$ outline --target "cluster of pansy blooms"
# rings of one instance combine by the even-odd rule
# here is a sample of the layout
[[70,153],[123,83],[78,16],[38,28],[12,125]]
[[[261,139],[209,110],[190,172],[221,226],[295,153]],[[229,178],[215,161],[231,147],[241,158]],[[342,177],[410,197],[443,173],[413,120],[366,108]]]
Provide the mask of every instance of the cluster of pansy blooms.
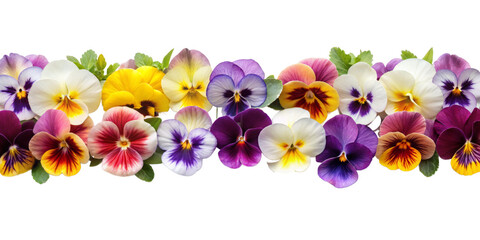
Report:
[[[106,69],[105,58],[89,49],[80,59],[70,56],[65,60],[48,61],[43,55],[21,55],[12,53],[0,59],[0,139],[0,175],[15,176],[31,170],[35,182],[44,183],[52,175],[74,176],[88,163],[91,167],[99,165],[107,172],[119,176],[136,176],[145,181],[152,181],[154,177],[153,164],[161,164],[179,175],[190,176],[200,171],[204,160],[211,158],[218,147],[218,160],[228,168],[253,167],[264,161],[273,172],[302,172],[308,169],[315,158],[319,177],[337,188],[349,187],[359,179],[358,171],[366,169],[376,156],[380,165],[392,170],[410,171],[418,167],[425,176],[432,176],[439,167],[439,158],[450,160],[453,170],[462,175],[471,175],[480,171],[480,72],[456,55],[443,54],[434,62],[432,48],[422,60],[407,50],[387,63],[372,63],[371,51],[361,51],[359,55],[347,54],[339,48],[331,48],[330,59],[308,58],[286,67],[276,78],[272,75],[266,77],[259,63],[251,59],[242,59],[222,62],[212,68],[206,56],[199,51],[184,49],[171,59],[173,49],[161,61],[154,61],[150,56],[139,53],[123,64],[112,64]],[[95,124],[89,115],[97,110],[101,104],[104,111],[103,119]],[[161,121],[160,117],[170,110],[175,112],[174,118]],[[271,117],[264,111],[266,107],[279,110]],[[217,109],[216,120],[211,118],[209,112],[213,107]],[[376,119],[381,120],[378,127],[373,126]]]

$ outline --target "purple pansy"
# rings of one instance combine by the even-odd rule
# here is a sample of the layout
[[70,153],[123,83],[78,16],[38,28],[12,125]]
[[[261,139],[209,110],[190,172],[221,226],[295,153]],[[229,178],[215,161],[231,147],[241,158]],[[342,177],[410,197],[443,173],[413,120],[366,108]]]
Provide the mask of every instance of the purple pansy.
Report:
[[208,99],[213,106],[222,107],[224,115],[234,116],[243,111],[251,107],[257,107],[263,104],[266,99],[267,93],[267,87],[264,79],[265,75],[259,64],[255,61],[250,59],[243,59],[232,62],[223,62],[217,65],[210,75],[210,82],[207,88],[206,93]]
[[477,106],[477,103],[480,99],[480,72],[477,70],[472,68],[468,68],[461,71],[459,75],[455,75],[457,74],[451,70],[444,69],[437,71],[433,79],[433,83],[435,83],[442,91],[444,98],[444,107],[448,107],[454,105],[459,105],[471,111]]
[[221,162],[226,166],[234,169],[238,168],[242,165],[247,166],[255,166],[260,162],[262,153],[258,144],[258,136],[262,129],[272,124],[272,122],[268,115],[259,109],[249,109],[240,113],[233,118],[229,116],[224,116],[219,118],[212,124],[211,131],[217,140],[217,146],[220,150],[218,154]]
[[43,66],[44,60],[47,60],[42,56],[30,56],[35,62],[35,64],[33,63],[27,58],[17,54],[13,53],[4,56],[0,61],[0,104],[4,109],[13,111],[17,115],[20,120],[25,120],[32,119],[35,115],[31,109],[28,100],[28,96],[30,89],[34,82],[40,78],[42,70],[42,68],[38,66]]
[[446,69],[452,71],[458,78],[464,69],[470,68],[470,66],[468,62],[464,59],[456,55],[453,55],[446,53],[442,55],[434,62],[435,71],[436,70],[437,71]]
[[321,163],[318,169],[318,176],[338,188],[347,187],[355,183],[358,179],[358,170],[363,170],[369,166],[375,154],[378,142],[377,136],[371,129],[364,125],[358,124],[349,116],[345,115],[337,115],[325,123],[324,126],[326,133],[326,146],[324,151],[316,157],[316,161]]
[[379,80],[381,76],[385,73],[393,70],[397,64],[401,62],[403,60],[399,58],[394,58],[388,62],[386,66],[382,62],[378,62],[372,65],[372,68],[376,71],[377,75],[377,80]]

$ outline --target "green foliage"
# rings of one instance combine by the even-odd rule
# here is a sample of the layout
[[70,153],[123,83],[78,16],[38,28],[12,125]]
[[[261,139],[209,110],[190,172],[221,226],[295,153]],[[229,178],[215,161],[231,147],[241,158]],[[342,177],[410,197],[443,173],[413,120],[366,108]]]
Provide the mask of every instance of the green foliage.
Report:
[[72,56],[67,56],[66,58],[73,63],[80,69],[85,69],[95,75],[99,81],[103,81],[107,79],[120,65],[116,63],[109,65],[106,74],[104,70],[107,65],[107,63],[103,55],[101,53],[99,56],[92,50],[88,50],[82,54],[80,61],[76,58]]
[[284,109],[281,105],[278,98],[269,105],[267,106],[275,110],[282,110]]
[[93,158],[91,155],[90,157],[90,165],[88,166],[93,167],[98,166],[100,163],[101,165],[101,163],[103,159],[99,159]]
[[359,55],[356,56],[352,53],[346,54],[344,50],[343,50],[338,47],[333,47],[330,52],[330,61],[335,64],[336,67],[339,74],[340,75],[347,74],[350,67],[359,62],[364,62],[370,64],[368,65],[372,65],[373,57],[372,53],[369,51],[360,51]]
[[431,158],[424,160],[421,161],[419,165],[419,169],[421,173],[427,177],[434,175],[434,173],[438,170],[439,164],[439,157],[437,152],[435,152],[433,156]]
[[417,56],[411,52],[407,50],[403,50],[401,53],[401,56],[402,60],[413,58],[417,58]]
[[144,162],[144,164],[141,170],[135,174],[138,178],[142,180],[147,182],[151,182],[154,178],[154,174],[155,175],[152,167],[148,164]]
[[156,68],[164,72],[166,72],[170,63],[170,60],[173,53],[174,49],[171,49],[164,57],[162,61],[163,62],[158,61],[154,61],[153,58],[145,54],[141,53],[136,53],[134,58],[136,66],[138,67],[147,66],[151,66]]
[[49,174],[45,171],[40,162],[41,161],[36,161],[34,166],[32,169],[32,176],[35,181],[40,184],[42,184],[48,181],[49,177]]
[[430,49],[426,54],[423,59],[428,62],[432,64],[433,60],[433,48],[430,48]]
[[258,108],[262,108],[268,106],[272,103],[278,98],[282,91],[283,87],[282,81],[275,79],[273,75],[271,75],[265,79],[265,81],[267,88],[267,96],[265,102]]
[[157,131],[159,126],[162,121],[162,119],[157,117],[154,117],[150,118],[146,118],[145,121],[146,122],[150,124],[155,130],[156,131]]
[[153,155],[149,158],[145,160],[144,161],[144,165],[145,163],[150,165],[153,164],[162,164],[162,156],[164,152],[163,150],[158,147],[157,148]]

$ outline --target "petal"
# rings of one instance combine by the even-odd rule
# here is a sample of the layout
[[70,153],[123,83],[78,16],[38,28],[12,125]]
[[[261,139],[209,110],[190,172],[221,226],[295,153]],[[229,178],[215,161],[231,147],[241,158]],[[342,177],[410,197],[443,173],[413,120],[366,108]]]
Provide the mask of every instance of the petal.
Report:
[[55,109],[63,111],[67,116],[69,120],[72,125],[78,125],[84,122],[88,116],[89,112],[88,108],[82,101],[78,99],[74,99],[72,100],[67,97],[65,97],[62,101],[55,106]]
[[165,150],[169,150],[176,147],[187,139],[188,132],[185,126],[179,121],[172,119],[166,120],[161,123],[157,131],[158,139],[158,145],[161,149]]
[[26,129],[19,133],[15,138],[13,142],[13,144],[21,148],[29,150],[29,143],[31,139],[34,135],[32,129]]
[[402,61],[396,65],[395,70],[401,70],[409,72],[414,78],[416,83],[424,82],[425,83],[431,83],[436,71],[432,64],[422,59],[419,59],[414,58],[410,59],[407,59]]
[[261,150],[264,155],[269,159],[274,160],[278,160],[282,158],[287,152],[289,148],[294,141],[294,136],[292,130],[287,126],[279,123],[275,123],[263,129],[260,133],[258,137],[258,143]]
[[358,62],[349,68],[348,73],[348,75],[354,76],[357,80],[359,84],[362,88],[363,90],[363,86],[367,84],[367,82],[376,82],[376,78],[377,76],[375,71],[368,63],[362,62]]
[[31,62],[26,58],[18,54],[14,53],[10,53],[9,55],[4,55],[0,60],[0,75],[8,75],[16,79],[18,79],[20,72],[29,67],[33,66]]
[[259,148],[258,141],[258,137],[260,133],[263,129],[264,128],[253,128],[255,129],[250,129],[245,132],[244,134],[244,138],[246,142],[258,148]]
[[133,108],[135,103],[135,99],[133,94],[129,92],[125,91],[119,91],[114,93],[110,94],[108,98],[104,99],[103,103],[103,107],[105,111],[106,111],[114,107],[123,106],[128,106]]
[[71,73],[79,70],[77,66],[73,63],[67,60],[56,60],[58,61],[53,61],[47,64],[43,70],[41,76],[41,80],[46,79],[53,80],[57,82],[59,84],[65,84],[68,80],[70,76]]
[[406,94],[412,91],[415,85],[415,80],[413,77],[413,75],[405,71],[395,70],[390,72],[383,74],[379,81],[384,87],[386,91],[388,100],[394,102],[398,102],[402,101],[406,98]]
[[39,132],[41,133],[36,133],[30,140],[28,149],[32,152],[33,156],[37,159],[41,159],[45,152],[46,152],[51,149],[54,149],[59,147],[60,141],[59,139],[46,132]]
[[396,144],[404,139],[405,139],[405,135],[399,132],[390,132],[378,138],[378,144],[376,152],[376,156],[379,160],[384,153],[384,152],[393,147],[397,145]]
[[381,136],[386,134],[390,132],[400,132],[406,135],[413,133],[419,133],[423,134],[426,129],[426,123],[424,118],[421,114],[414,112],[409,112],[403,111],[401,112],[397,112],[393,114],[386,117],[383,121],[380,127],[379,135]]
[[177,66],[185,69],[189,72],[190,77],[194,75],[192,74],[200,68],[205,66],[209,66],[210,64],[206,56],[201,53],[200,51],[196,50],[190,50],[186,48],[185,48],[172,59],[169,65],[169,70],[170,70],[177,67]]
[[64,94],[67,94],[68,92],[64,84],[63,85],[54,80],[48,79],[43,80],[39,80],[33,83],[32,87],[28,95],[28,100],[30,104],[32,111],[38,115],[43,115],[48,109],[53,109],[62,101]]
[[385,110],[387,102],[387,94],[385,89],[382,84],[378,82],[374,82],[368,92],[366,92],[366,97],[369,102],[370,103],[372,108],[377,112],[381,112]]
[[212,124],[212,121],[209,115],[204,109],[194,106],[190,106],[182,109],[175,114],[175,119],[183,123],[189,132],[194,129],[197,128],[202,128],[209,129]]
[[246,75],[240,66],[232,62],[224,61],[226,62],[219,63],[213,70],[210,76],[210,80],[212,80],[216,77],[221,75],[229,77],[232,81],[234,87],[245,75]]
[[305,100],[304,101],[305,96],[309,90],[308,85],[302,82],[298,81],[290,81],[283,86],[283,89],[279,97],[279,99],[280,103],[283,108],[289,108],[296,107],[299,103],[300,102],[304,102]]
[[221,149],[230,144],[233,143],[237,142],[238,138],[242,136],[242,131],[240,127],[231,117],[227,116],[225,116],[218,118],[212,125],[210,131],[216,137],[217,141],[217,147]]
[[321,124],[312,119],[300,119],[292,125],[291,129],[293,133],[294,137],[294,144],[302,154],[312,157],[314,157],[319,154],[324,150],[326,142],[325,137],[325,131]]
[[355,142],[360,143],[368,148],[373,153],[375,153],[377,148],[378,142],[378,138],[375,132],[365,125],[357,124],[358,130],[358,134],[357,138]]
[[368,101],[361,103],[358,101],[353,101],[348,104],[347,112],[344,114],[350,116],[354,119],[356,123],[363,124],[368,124],[375,120],[376,116],[377,116],[377,112],[373,109]]
[[15,176],[26,172],[30,170],[33,166],[36,161],[31,152],[27,150],[22,148],[14,147],[15,148],[10,148],[10,150],[6,152],[1,156],[0,161],[0,174],[4,176]]
[[400,58],[395,58],[391,60],[387,63],[385,71],[386,69],[387,73],[388,71],[392,71],[396,66],[397,65],[401,62],[404,61]]
[[93,128],[94,124],[93,120],[89,117],[87,117],[87,118],[82,124],[78,125],[71,125],[71,127],[70,131],[78,136],[86,143],[87,143],[88,139],[88,135],[91,129]]
[[386,69],[385,65],[381,62],[378,62],[374,64],[373,63],[372,67],[376,72],[377,76],[377,80],[379,80],[383,74],[387,72]]
[[457,88],[457,76],[452,71],[448,70],[441,70],[437,71],[433,79],[433,83],[437,85],[442,91],[443,94],[448,93],[450,93],[456,86]]
[[124,127],[124,136],[130,143],[130,147],[138,153],[142,158],[144,160],[152,156],[155,151],[157,147],[157,134],[154,128],[149,124],[142,120],[134,120],[126,123]]
[[101,101],[101,97],[102,88],[99,81],[93,74],[86,70],[82,69],[82,70],[73,71],[69,76],[68,81],[66,81],[66,85],[68,89],[70,98],[74,99],[78,99],[86,105],[88,109],[88,113],[94,112],[98,107]]
[[226,146],[221,149],[218,154],[220,161],[226,166],[234,169],[239,168],[242,164],[246,166],[255,166],[260,162],[261,158],[261,151],[256,147],[252,145],[247,142],[241,141],[242,142],[233,143]]
[[477,99],[480,97],[480,92],[479,94],[480,88],[480,73],[478,70],[471,68],[464,70],[459,77],[458,81],[458,85],[461,89],[463,91],[467,91],[475,95]]
[[112,151],[103,159],[102,164],[102,168],[106,171],[114,175],[121,176],[131,176],[135,174],[142,169],[143,165],[143,160],[139,153],[134,150],[135,149],[129,148],[117,148]]
[[355,183],[358,179],[358,174],[356,170],[353,165],[346,162],[342,162],[337,159],[331,159],[324,162],[319,166],[318,170],[318,174],[320,178],[338,188],[342,188],[350,186]]
[[26,58],[31,62],[33,66],[40,67],[42,69],[49,63],[47,58],[45,56],[41,55],[35,55],[31,54],[33,55],[27,55]]
[[473,128],[475,123],[478,121],[480,121],[480,110],[479,108],[475,108],[470,115],[464,126],[464,130],[465,136],[469,137],[468,138],[472,137]]
[[162,88],[161,83],[162,80],[165,75],[165,73],[164,73],[155,67],[149,66],[143,66],[135,70],[140,73],[142,77],[142,82],[149,84],[150,86],[156,90],[163,92]]
[[130,59],[125,62],[121,64],[120,63],[119,69],[127,69],[125,68],[133,69],[137,69],[137,67],[135,63],[135,60],[134,59]]
[[406,149],[402,149],[397,146],[388,149],[379,157],[380,163],[391,170],[399,169],[403,171],[410,171],[417,167],[420,163],[422,158],[420,153],[415,148],[411,147],[407,147]]
[[186,176],[190,176],[196,173],[202,166],[202,159],[199,158],[192,149],[186,150],[182,149],[180,145],[175,148],[172,148],[163,153],[162,158],[162,162],[164,166],[176,173],[182,175]]
[[265,81],[257,75],[250,74],[242,78],[238,85],[238,90],[241,96],[247,100],[252,107],[257,107],[261,105],[265,102],[267,94],[267,87]]
[[188,136],[188,139],[195,153],[198,158],[202,159],[210,157],[213,153],[217,145],[217,141],[214,135],[207,130],[202,128],[198,128],[191,131]]
[[213,106],[219,107],[223,107],[227,104],[228,100],[234,96],[235,91],[235,87],[233,79],[229,76],[225,75],[218,75],[212,79],[208,85],[206,93],[209,101]]
[[6,110],[2,110],[1,112],[0,110],[0,134],[1,134],[6,137],[8,141],[13,142],[14,138],[21,132],[21,125],[19,120],[17,116],[11,111]]
[[370,164],[374,156],[374,152],[371,152],[367,147],[360,143],[349,143],[345,148],[346,157],[348,161],[348,162],[354,166],[356,170],[362,170],[368,167]]
[[449,107],[445,108],[439,112],[437,116],[434,124],[434,128],[437,134],[440,134],[447,129],[454,127],[459,129],[463,131],[468,119],[471,113],[466,109],[457,105]]
[[209,102],[207,98],[197,91],[195,93],[186,95],[182,100],[178,102],[174,102],[172,101],[170,102],[170,106],[173,111],[178,111],[185,107],[192,106],[196,106],[208,111],[210,110],[212,106]]
[[326,160],[331,158],[335,158],[339,157],[342,153],[343,151],[343,147],[339,140],[335,137],[327,134],[326,139],[326,145],[324,151],[320,154],[316,156],[316,161],[318,162],[322,162]]
[[18,85],[24,87],[25,90],[30,90],[31,87],[33,83],[41,78],[42,70],[41,68],[37,67],[29,67],[21,72],[18,78]]
[[477,143],[477,144],[480,143],[480,121],[476,121],[475,123],[474,121],[472,128],[472,132],[471,141]]
[[120,140],[120,132],[118,128],[114,123],[107,121],[103,121],[94,126],[89,133],[88,138],[88,147],[91,155],[96,158],[99,159],[105,158],[108,154],[118,148],[117,142]]
[[292,81],[299,81],[304,83],[308,85],[309,84],[315,81],[316,79],[315,73],[311,67],[305,64],[301,63],[297,63],[288,67],[285,69],[279,74],[278,79],[281,80],[284,85],[289,82]]
[[67,147],[58,147],[47,150],[41,157],[41,163],[46,172],[52,175],[58,176],[58,175],[62,174],[66,176],[71,176],[75,175],[79,172],[81,167],[79,163],[85,163],[89,161],[89,157],[88,150],[84,142],[79,137],[72,133],[68,133],[63,140],[66,142]]
[[[120,69],[111,74],[106,80],[103,86],[102,91],[102,100],[105,101],[113,94],[117,93],[115,92],[126,91],[132,93],[132,94],[142,81],[143,79],[141,72],[136,71],[132,69]],[[105,109],[105,103],[104,106]]]
[[272,123],[280,123],[291,127],[295,122],[303,118],[310,118],[310,114],[308,111],[301,108],[288,108],[290,109],[285,109],[278,112],[274,115],[272,119]]
[[458,150],[464,145],[467,140],[463,132],[457,128],[449,128],[442,132],[439,136],[436,143],[436,147],[439,157],[443,159],[451,159],[457,151]]
[[456,55],[451,55],[447,53],[446,53],[442,55],[434,62],[435,69],[438,71],[444,69],[450,70],[456,74],[456,76],[460,76],[461,72],[465,69],[470,68],[470,66],[467,61],[462,58],[461,58]]
[[162,88],[165,94],[171,102],[177,102],[182,100],[188,93],[190,88],[192,88],[192,83],[190,79],[186,70],[182,68],[175,68],[170,70],[169,70],[162,80]]
[[261,67],[255,60],[251,59],[240,59],[233,62],[233,63],[240,67],[243,70],[244,74],[244,75],[253,74],[257,75],[258,76],[263,79],[265,78],[265,76],[264,72]]
[[417,104],[419,105],[416,110],[422,114],[425,118],[430,119],[434,119],[438,113],[443,107],[443,95],[440,89],[435,85],[431,83],[424,82],[422,83],[417,83],[412,91],[412,95],[417,98]]
[[459,95],[455,94],[452,92],[445,94],[444,95],[444,99],[445,97],[443,108],[455,105],[457,105],[461,106],[465,108],[469,111],[473,111],[477,106],[477,101],[474,95],[469,91],[461,91]]
[[105,112],[104,116],[103,117],[103,121],[108,121],[112,122],[117,126],[119,130],[121,135],[123,135],[123,132],[125,124],[130,121],[135,120],[142,120],[144,119],[143,115],[136,111],[136,110],[126,107],[114,107]]
[[46,132],[54,136],[60,137],[71,131],[70,123],[65,113],[61,111],[52,109],[45,112],[40,118],[35,125],[33,131],[35,134],[41,132]]
[[193,76],[192,81],[192,85],[196,90],[199,93],[206,98],[206,90],[209,83],[210,75],[212,71],[211,67],[210,66],[206,66],[199,69],[195,73]]
[[262,129],[267,126],[272,124],[272,122],[267,114],[260,109],[248,109],[238,114],[234,117],[235,122],[237,122],[242,129],[243,133],[250,129],[256,128],[260,128]]
[[17,92],[20,86],[19,85],[18,81],[14,78],[10,76],[6,75],[0,75],[0,105],[5,105],[6,102],[11,98],[15,98]]
[[315,58],[311,58],[303,60],[299,63],[302,63],[308,65],[314,72],[316,79],[316,81],[320,81],[325,82],[332,86],[335,80],[338,76],[338,73],[336,67],[331,61],[327,59]]
[[467,143],[458,150],[452,158],[451,163],[452,168],[458,173],[462,175],[471,175],[480,172],[480,145],[473,143]]
[[22,124],[22,131],[23,131],[28,129],[33,130],[34,127],[36,123],[36,120],[31,120],[27,121],[24,121]]
[[274,172],[293,172],[291,171],[302,172],[304,171],[309,167],[310,163],[310,158],[307,156],[303,154],[295,148],[291,149],[289,149],[286,153],[280,160],[276,162],[272,162],[268,163],[269,168]]
[[133,94],[135,101],[134,108],[141,113],[146,116],[148,115],[152,116],[156,116],[160,112],[165,112],[169,110],[169,101],[167,97],[161,92],[157,90],[153,89],[153,87],[146,83],[141,83],[138,87]]
[[330,135],[335,137],[340,143],[343,148],[346,144],[354,142],[357,139],[358,131],[357,125],[350,116],[343,115],[338,115],[327,121],[324,125],[326,135]]
[[[355,77],[350,75],[342,75],[337,78],[333,84],[333,86],[337,91],[339,95],[341,100],[345,100],[348,102],[360,97],[363,95],[362,89],[359,84],[359,83]],[[340,106],[344,105],[346,104],[340,104],[342,105]]]
[[411,133],[406,136],[406,140],[410,143],[412,148],[416,149],[421,155],[422,160],[431,158],[435,152],[435,142],[433,142],[433,140],[426,136],[422,134],[416,133]]

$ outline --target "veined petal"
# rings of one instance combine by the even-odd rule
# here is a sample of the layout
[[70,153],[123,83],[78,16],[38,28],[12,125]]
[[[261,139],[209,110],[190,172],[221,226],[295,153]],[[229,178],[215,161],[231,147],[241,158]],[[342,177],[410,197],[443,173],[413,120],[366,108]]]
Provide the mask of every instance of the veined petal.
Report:
[[206,56],[199,51],[197,50],[190,50],[186,48],[185,48],[172,59],[169,65],[169,71],[177,67],[184,68],[192,80],[193,76],[197,70],[205,66],[210,66],[210,64]]
[[10,76],[6,75],[0,75],[0,105],[5,105],[6,102],[10,99],[15,99],[16,97],[17,92],[20,87],[18,81],[14,78]]
[[234,121],[237,122],[240,127],[241,127],[244,134],[250,129],[259,128],[263,129],[265,127],[272,124],[272,122],[269,116],[264,112],[260,109],[248,109],[238,114],[234,117]]
[[233,62],[233,63],[240,67],[243,70],[244,74],[244,75],[253,74],[257,75],[261,78],[264,79],[265,77],[265,75],[261,67],[255,60],[251,59],[240,59]]
[[6,110],[2,110],[1,112],[0,110],[0,134],[1,134],[6,137],[6,139],[12,143],[15,138],[21,131],[21,125],[19,120],[17,116],[11,111]]
[[358,174],[354,166],[347,162],[342,162],[336,158],[334,159],[330,159],[324,162],[319,166],[318,170],[318,174],[320,178],[338,188],[342,188],[350,186],[355,183],[358,179]]
[[390,132],[400,132],[406,135],[413,133],[418,133],[423,134],[426,129],[426,124],[425,119],[420,113],[403,111],[401,112],[397,112],[393,114],[386,117],[383,121],[380,127],[379,135],[381,136],[386,134]]
[[238,124],[229,116],[224,116],[217,119],[212,125],[210,130],[212,134],[216,137],[217,141],[217,147],[221,149],[225,147],[230,144],[237,142],[238,138],[242,136],[242,130]]
[[432,64],[422,59],[411,58],[413,59],[408,59],[404,60],[396,65],[395,70],[401,70],[409,72],[414,78],[416,83],[420,83],[422,82],[427,83],[431,83],[436,71]]
[[178,102],[182,100],[189,92],[192,87],[192,82],[188,75],[187,71],[182,68],[176,68],[169,70],[162,80],[162,88],[165,94],[171,102]]
[[459,149],[452,158],[451,163],[452,168],[458,173],[464,175],[472,175],[480,171],[480,145],[470,142],[466,142],[464,146]]
[[212,121],[209,115],[204,109],[194,106],[191,106],[183,108],[175,114],[175,119],[183,123],[187,129],[188,133],[189,132],[196,128],[200,128],[209,129],[212,124]]
[[260,133],[258,139],[258,143],[261,150],[264,155],[268,158],[272,160],[278,160],[282,158],[287,152],[287,151],[294,142],[294,135],[291,129],[287,126],[283,124],[276,123],[271,125],[264,128]]
[[[117,92],[121,91],[125,91],[129,92],[133,94],[135,90],[143,80],[141,72],[131,69],[120,69],[111,74],[106,80],[103,86],[102,91],[102,100],[105,101],[110,98],[111,95]],[[104,106],[105,109],[105,103]]]
[[308,65],[314,72],[316,79],[316,81],[320,81],[325,82],[332,86],[333,86],[335,80],[338,76],[338,72],[335,65],[329,60],[328,59],[316,58],[309,58],[304,60],[303,60],[299,63],[302,63]]
[[231,98],[234,97],[235,91],[235,87],[233,79],[229,76],[225,75],[218,75],[212,79],[208,85],[206,93],[209,101],[213,106],[220,107],[224,107]]
[[212,106],[209,102],[208,99],[197,91],[195,91],[195,92],[187,94],[181,101],[176,102],[170,101],[170,106],[173,111],[178,111],[183,108],[185,107],[192,106],[196,106],[206,110],[206,112],[210,110]]
[[134,150],[135,149],[129,148],[117,148],[106,155],[102,162],[102,166],[104,170],[114,175],[121,176],[131,176],[137,173],[143,166],[143,160],[139,153]]
[[70,123],[65,113],[61,111],[52,109],[47,111],[42,115],[33,128],[33,132],[36,134],[40,132],[46,132],[56,137],[61,137],[71,131]]
[[398,102],[402,101],[406,99],[406,95],[412,91],[415,85],[415,80],[412,74],[405,71],[395,70],[383,74],[379,81],[384,87],[386,91],[388,100],[392,102]]
[[120,141],[120,132],[117,126],[112,122],[107,121],[103,121],[94,126],[89,133],[88,138],[88,148],[92,156],[99,159],[104,158],[111,152],[118,148],[118,141]]
[[280,103],[283,108],[288,108],[297,107],[298,103],[303,100],[304,101],[305,96],[309,90],[308,85],[303,82],[297,81],[290,81],[283,86],[283,89],[279,97],[279,99]]
[[206,66],[199,69],[195,73],[193,76],[192,81],[192,87],[199,93],[206,98],[206,90],[209,83],[210,75],[212,71],[211,67],[210,66]]
[[325,137],[325,131],[321,124],[312,119],[300,119],[292,125],[291,129],[293,133],[294,137],[294,145],[298,150],[301,153],[308,156],[313,157],[317,156],[319,154],[324,150],[326,142]]
[[155,151],[157,147],[157,134],[154,128],[149,124],[142,120],[134,120],[126,123],[124,127],[124,136],[129,142],[129,147],[135,150],[142,158],[144,160],[152,156]]
[[32,55],[27,55],[26,58],[31,62],[33,66],[40,67],[42,69],[49,63],[46,57],[42,55],[38,55],[30,54]]
[[177,120],[170,119],[168,120],[162,121],[157,131],[158,139],[158,145],[161,149],[166,150],[170,150],[178,146],[187,139],[188,132],[184,124]]
[[465,108],[469,111],[473,111],[477,106],[477,101],[475,95],[473,94],[469,91],[461,91],[460,94],[454,93],[452,90],[452,92],[444,94],[444,98],[445,98],[443,106],[445,108],[450,106],[457,105],[461,106]]
[[225,62],[219,63],[213,70],[210,76],[210,81],[214,79],[216,77],[222,75],[227,76],[232,79],[233,85],[232,83],[233,86],[237,84],[245,75],[245,74],[241,67],[232,62],[226,61]]
[[87,105],[85,105],[85,103],[78,99],[71,99],[67,97],[64,97],[55,107],[55,109],[63,111],[67,116],[69,120],[72,125],[78,125],[84,122],[88,116],[89,112]]
[[247,100],[252,107],[257,107],[261,105],[265,102],[267,95],[267,87],[265,81],[257,75],[250,74],[242,78],[238,85],[238,90],[241,96]]
[[33,156],[37,159],[41,159],[45,152],[52,149],[58,148],[61,142],[59,139],[46,132],[39,132],[34,135],[31,139],[29,143],[29,148],[32,153]]
[[144,119],[142,114],[141,114],[135,110],[127,107],[115,107],[111,109],[110,109],[106,112],[105,113],[103,117],[103,121],[108,121],[112,122],[117,126],[119,130],[121,135],[123,135],[124,127],[127,122],[134,120],[142,120]]
[[198,157],[192,149],[184,149],[179,145],[175,146],[177,147],[171,148],[162,154],[162,162],[164,166],[176,173],[182,175],[186,176],[190,176],[196,173],[202,166],[202,159]]
[[25,149],[13,146],[0,157],[0,174],[4,176],[15,176],[26,172],[31,169],[36,161],[31,152]]
[[441,90],[443,94],[450,93],[454,88],[458,86],[457,83],[457,76],[452,71],[444,69],[445,70],[441,70],[437,71],[433,79],[433,83],[437,85]]
[[342,150],[347,144],[354,142],[357,138],[358,132],[358,128],[355,122],[351,117],[344,115],[337,115],[331,119],[326,122],[323,127],[325,128],[325,134],[333,136],[339,141],[342,146]]
[[429,82],[422,82],[416,84],[412,92],[414,99],[417,98],[416,102],[417,104],[416,111],[420,112],[425,118],[430,119],[434,119],[437,114],[442,110],[443,104],[443,95],[440,89],[435,85]]
[[78,125],[71,125],[71,127],[70,131],[78,136],[86,143],[87,143],[88,139],[88,135],[91,129],[93,128],[94,124],[93,120],[89,117],[87,117],[87,118],[82,124]]
[[406,141],[408,141],[411,145],[411,147],[415,149],[421,154],[421,158],[422,160],[431,158],[435,152],[435,143],[432,139],[428,137],[423,134],[415,133],[411,133],[406,136]]
[[71,73],[79,70],[77,66],[73,63],[67,60],[56,60],[58,61],[53,61],[47,64],[43,70],[41,76],[41,80],[47,79],[56,81],[59,84],[65,85]]
[[406,149],[402,149],[397,146],[395,146],[388,149],[381,155],[379,159],[381,164],[391,170],[401,169],[403,171],[408,171],[412,170],[417,167],[422,159],[419,151],[412,147],[406,147]]
[[448,128],[440,134],[438,138],[436,143],[438,155],[443,159],[451,159],[460,148],[465,144],[467,140],[464,134],[460,129],[456,128]]
[[133,94],[127,91],[119,91],[109,95],[109,97],[103,100],[103,107],[105,111],[109,110],[110,108],[122,106],[134,107],[135,103],[135,99]]
[[99,81],[93,74],[83,68],[82,70],[73,71],[69,76],[66,84],[69,94],[69,96],[72,100],[77,99],[82,102],[86,105],[88,109],[88,113],[94,112],[98,107],[100,105],[102,88]]
[[29,67],[33,66],[31,62],[26,58],[18,54],[14,53],[10,53],[9,55],[4,55],[0,60],[0,75],[8,75],[16,79],[18,79],[20,72]]
[[244,141],[239,141],[241,142],[232,143],[222,148],[221,149],[218,154],[220,161],[226,166],[234,169],[239,168],[242,164],[246,166],[256,166],[260,162],[261,158],[261,151],[256,147],[249,143]]
[[354,166],[356,170],[362,170],[368,167],[370,164],[375,154],[368,149],[367,147],[360,143],[349,143],[345,148],[345,152],[347,161]]
[[28,101],[33,112],[39,115],[43,115],[48,109],[53,109],[63,100],[63,96],[69,94],[64,83],[63,85],[54,80],[47,79],[34,82],[28,94]]
[[465,69],[470,68],[470,66],[468,62],[462,58],[457,56],[458,55],[451,55],[447,53],[446,53],[442,55],[434,62],[435,69],[438,71],[443,69],[447,69],[455,73],[457,75],[455,76],[460,76],[461,72]]
[[357,138],[355,142],[360,143],[368,148],[371,152],[375,154],[377,148],[378,142],[378,138],[376,133],[368,127],[364,125],[358,124],[357,123],[358,133]]
[[339,140],[335,137],[331,135],[327,135],[326,138],[326,145],[324,151],[320,154],[316,156],[316,161],[319,162],[323,162],[328,159],[335,158],[339,157],[342,153],[344,149],[342,145]]
[[389,149],[396,146],[397,143],[403,141],[401,140],[405,139],[405,135],[399,132],[390,132],[378,138],[378,144],[376,152],[376,156],[378,159]]
[[304,118],[310,118],[310,113],[306,110],[301,108],[295,107],[296,108],[291,108],[282,110],[278,112],[274,115],[272,119],[272,123],[278,123],[286,125],[290,127],[298,120]]
[[189,133],[188,138],[188,140],[191,145],[191,147],[195,152],[196,156],[202,159],[210,157],[213,153],[217,145],[217,141],[214,135],[211,133],[206,129],[200,128],[196,128],[198,129],[194,129]]
[[480,92],[480,73],[478,70],[471,68],[467,69],[465,69],[461,74],[458,79],[458,85],[462,91],[468,91],[475,95],[475,96],[478,100],[480,96],[479,90]]
[[290,148],[286,153],[279,161],[273,162],[269,162],[268,165],[270,169],[274,172],[302,172],[306,170],[309,166],[310,164],[310,157],[307,156],[300,152],[298,149],[294,148]]
[[[46,172],[52,175],[58,176],[58,175],[62,174],[66,176],[72,176],[78,173],[81,167],[79,163],[87,163],[89,160],[89,155],[88,150],[83,140],[76,135],[72,133],[67,133],[61,142],[60,147],[53,148],[48,150],[42,155],[41,159],[41,163]],[[67,145],[62,147],[63,144]]]
[[315,73],[312,68],[305,64],[301,63],[297,63],[288,67],[285,69],[279,74],[278,79],[281,80],[284,85],[289,82],[292,81],[299,81],[304,83],[308,85],[309,84],[315,81],[316,79]]
[[154,67],[150,66],[143,66],[141,67],[136,69],[136,71],[140,73],[142,77],[142,82],[149,84],[150,86],[156,90],[163,92],[162,88],[161,83],[162,80],[165,75],[165,73]]

